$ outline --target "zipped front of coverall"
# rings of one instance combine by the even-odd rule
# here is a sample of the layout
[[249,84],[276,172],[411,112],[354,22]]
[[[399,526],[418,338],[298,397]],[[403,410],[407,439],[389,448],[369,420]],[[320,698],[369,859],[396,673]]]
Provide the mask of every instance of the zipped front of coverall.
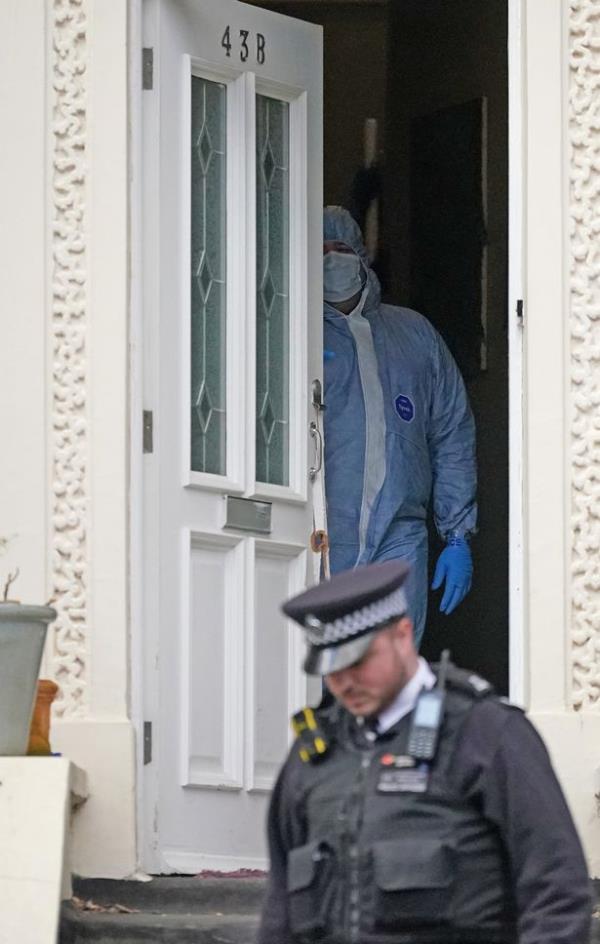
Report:
[[365,415],[365,439],[363,485],[359,530],[359,552],[356,564],[363,562],[372,510],[376,499],[384,482],[386,471],[386,454],[385,437],[386,429],[382,388],[370,324],[362,313],[368,290],[368,285],[364,290],[360,305],[348,317],[348,324],[356,345],[359,373],[362,390]]

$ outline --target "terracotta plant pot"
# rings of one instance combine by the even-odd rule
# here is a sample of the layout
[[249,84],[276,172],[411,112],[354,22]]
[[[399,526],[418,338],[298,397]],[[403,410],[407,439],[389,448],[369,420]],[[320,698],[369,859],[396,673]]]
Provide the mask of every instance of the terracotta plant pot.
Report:
[[53,680],[42,679],[37,681],[37,692],[31,724],[27,751],[27,755],[50,755],[51,751],[49,735],[50,729],[50,718],[51,706],[59,690],[58,686]]

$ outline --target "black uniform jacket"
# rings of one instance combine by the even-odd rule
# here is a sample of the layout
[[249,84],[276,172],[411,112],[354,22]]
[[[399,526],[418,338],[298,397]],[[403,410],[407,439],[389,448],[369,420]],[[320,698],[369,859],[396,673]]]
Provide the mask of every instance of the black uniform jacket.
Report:
[[[542,740],[522,712],[494,697],[475,701],[457,739],[450,768],[453,789],[475,807],[496,831],[506,858],[509,889],[514,911],[512,918],[519,944],[588,944],[591,907],[589,880],[580,842]],[[306,798],[312,764],[301,761],[298,742],[292,748],[272,794],[268,823],[268,840],[270,855],[270,872],[257,944],[292,944],[288,910],[287,866],[289,852],[307,843]],[[332,732],[345,714],[345,724],[354,723],[338,705]],[[377,746],[381,748],[394,731],[378,736]],[[345,944],[344,931],[334,938]],[[326,772],[327,758],[323,759],[321,771]]]

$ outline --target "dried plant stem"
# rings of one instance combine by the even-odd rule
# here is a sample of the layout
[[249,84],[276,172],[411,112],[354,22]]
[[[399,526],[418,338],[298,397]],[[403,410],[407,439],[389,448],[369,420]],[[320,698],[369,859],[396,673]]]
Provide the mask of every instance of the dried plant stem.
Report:
[[3,592],[3,601],[7,602],[10,587],[15,581],[19,575],[19,568],[17,567],[14,573],[9,573],[5,582]]

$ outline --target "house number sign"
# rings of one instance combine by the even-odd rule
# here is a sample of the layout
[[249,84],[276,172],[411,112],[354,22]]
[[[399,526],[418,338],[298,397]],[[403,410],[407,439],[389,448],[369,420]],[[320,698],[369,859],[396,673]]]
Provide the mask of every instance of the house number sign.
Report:
[[229,24],[225,30],[221,40],[221,46],[225,49],[227,57],[238,54],[241,61],[245,62],[252,56],[256,61],[260,65],[264,64],[266,59],[266,40],[264,35],[260,33],[253,34],[250,30],[239,29],[239,35],[236,37],[234,29],[233,33]]

